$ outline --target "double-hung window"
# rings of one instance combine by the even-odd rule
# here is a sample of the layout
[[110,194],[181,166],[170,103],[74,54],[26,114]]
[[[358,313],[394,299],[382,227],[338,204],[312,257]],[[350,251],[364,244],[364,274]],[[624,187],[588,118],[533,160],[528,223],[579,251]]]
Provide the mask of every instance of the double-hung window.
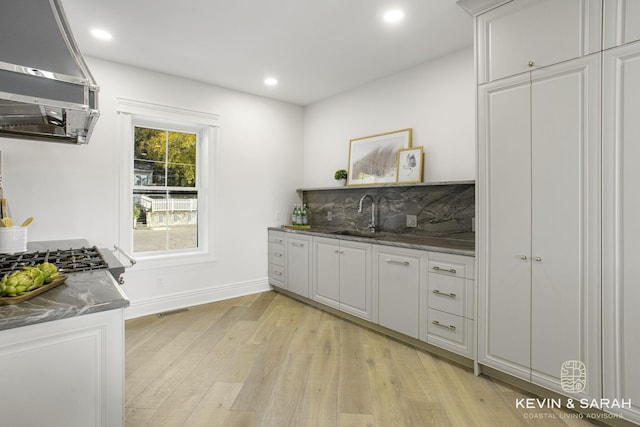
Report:
[[129,184],[125,187],[128,196],[123,208],[124,228],[121,237],[128,240],[128,245],[137,259],[170,257],[194,260],[193,255],[211,256],[211,208],[213,204],[213,157],[217,116],[203,113],[123,99],[119,99],[119,112],[122,118],[121,123],[127,155],[123,162],[128,165],[123,175]]
[[199,183],[198,147],[200,143],[198,133],[185,129],[154,126],[150,124],[134,124],[133,195],[133,253],[198,249],[198,215]]

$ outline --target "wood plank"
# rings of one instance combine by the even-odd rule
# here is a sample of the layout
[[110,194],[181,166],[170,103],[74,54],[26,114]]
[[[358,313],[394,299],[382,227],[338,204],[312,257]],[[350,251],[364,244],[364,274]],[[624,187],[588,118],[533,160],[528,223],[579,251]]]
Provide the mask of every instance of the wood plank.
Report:
[[367,359],[367,365],[371,388],[376,391],[373,394],[373,409],[376,425],[387,426],[402,426],[419,425],[412,422],[406,402],[402,397],[403,394],[395,366],[394,362],[391,358],[391,352],[386,342],[379,344],[378,343],[370,344],[365,341],[364,348]]
[[338,365],[338,358],[339,328],[336,321],[324,316],[318,329],[318,339],[309,368],[309,372],[305,386],[302,405],[300,407],[300,414],[297,414],[297,419],[301,420],[299,426],[310,426],[314,425],[326,427],[332,427],[337,425]]
[[369,378],[367,366],[367,362],[362,339],[362,328],[345,321],[339,321],[339,364],[338,403],[337,411],[340,413],[359,414],[373,414],[373,408]]
[[342,413],[338,413],[338,427],[372,427],[376,426],[373,414],[358,414]]
[[225,421],[230,412],[230,409],[242,386],[242,383],[235,383],[215,382],[202,397],[189,416],[184,422],[184,424],[174,424],[186,427],[209,427],[226,426]]
[[299,408],[302,404],[303,392],[309,370],[309,366],[311,359],[311,355],[289,354],[285,364],[286,368],[279,378],[273,389],[265,410],[261,425],[266,427],[282,425],[283,420],[288,420],[289,425],[298,426],[302,421],[299,417],[301,416]]
[[290,338],[289,331],[285,329],[276,327],[271,332],[261,354],[257,359],[261,363],[255,363],[240,392],[232,407],[233,410],[251,410],[259,412],[263,412],[266,408],[274,386],[279,378],[284,373],[286,366],[286,360],[283,356],[286,352]]

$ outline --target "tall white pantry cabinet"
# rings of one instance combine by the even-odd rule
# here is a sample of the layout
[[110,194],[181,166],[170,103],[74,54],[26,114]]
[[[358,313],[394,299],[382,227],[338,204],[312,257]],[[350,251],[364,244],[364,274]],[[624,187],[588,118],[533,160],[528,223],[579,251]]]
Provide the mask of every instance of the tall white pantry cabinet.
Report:
[[604,170],[603,181],[603,322],[604,396],[610,399],[630,399],[632,408],[621,408],[618,413],[640,424],[640,187],[640,41],[608,50],[603,53],[604,90],[603,119]]
[[[640,232],[640,71],[640,0],[519,0],[505,1],[459,0],[459,4],[475,14],[478,94],[478,363],[575,398],[625,399],[632,402],[631,408],[603,408],[640,424]],[[562,365],[570,360],[584,363],[585,385],[562,383]]]

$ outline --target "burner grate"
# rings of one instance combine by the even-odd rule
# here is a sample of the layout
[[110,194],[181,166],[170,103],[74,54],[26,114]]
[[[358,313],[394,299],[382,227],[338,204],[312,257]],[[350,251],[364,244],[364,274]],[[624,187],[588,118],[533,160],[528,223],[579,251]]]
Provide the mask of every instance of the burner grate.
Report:
[[87,248],[83,247],[78,249],[53,250],[22,253],[9,255],[5,254],[0,255],[0,277],[4,276],[5,274],[20,270],[26,266],[33,266],[45,262],[49,262],[55,264],[61,274],[91,270],[95,270],[108,268],[108,265],[96,247]]

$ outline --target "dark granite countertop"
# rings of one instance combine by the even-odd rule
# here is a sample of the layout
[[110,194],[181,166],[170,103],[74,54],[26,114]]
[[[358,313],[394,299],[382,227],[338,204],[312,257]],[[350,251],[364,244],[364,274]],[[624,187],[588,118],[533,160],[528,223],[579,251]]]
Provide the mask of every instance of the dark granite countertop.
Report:
[[[0,330],[5,330],[35,324],[127,307],[129,303],[128,299],[107,269],[67,274],[67,280],[62,284],[30,299],[17,304],[0,306]],[[36,242],[28,245],[28,250],[57,249],[67,249],[81,242],[86,246],[90,246],[83,240],[68,241]]]
[[429,236],[417,234],[402,233],[386,233],[384,232],[372,233],[368,231],[361,231],[338,229],[334,229],[326,227],[314,227],[310,229],[292,229],[281,227],[270,227],[269,230],[282,231],[290,233],[303,234],[321,237],[325,237],[391,246],[461,255],[468,256],[475,256],[475,233],[471,232],[451,234],[438,236]]

